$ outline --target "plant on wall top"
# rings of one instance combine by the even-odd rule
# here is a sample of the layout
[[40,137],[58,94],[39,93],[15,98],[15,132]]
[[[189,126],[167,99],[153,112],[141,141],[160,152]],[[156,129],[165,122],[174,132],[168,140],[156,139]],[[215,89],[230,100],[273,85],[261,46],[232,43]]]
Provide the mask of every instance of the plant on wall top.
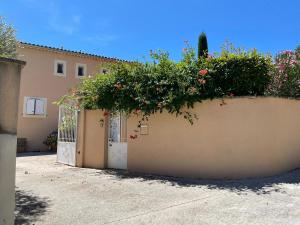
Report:
[[18,44],[18,42],[15,36],[15,32],[14,28],[10,25],[6,24],[3,18],[3,17],[0,16],[0,56],[5,57],[11,58],[15,58],[17,57],[17,53],[16,49]]
[[194,50],[188,46],[184,51],[183,59],[178,62],[171,60],[166,52],[151,53],[152,61],[144,63],[127,64],[123,63],[118,63],[112,66],[110,70],[110,74],[103,74],[90,78],[83,79],[81,84],[68,96],[77,100],[80,108],[91,109],[104,109],[110,112],[115,112],[119,111],[127,113],[136,113],[140,114],[145,118],[154,113],[166,111],[171,114],[180,115],[192,123],[196,116],[189,112],[189,108],[205,99],[211,99],[217,97],[247,95],[259,95],[263,94],[269,82],[269,69],[271,66],[271,61],[270,57],[260,54],[256,51],[241,51],[237,54],[232,52],[223,50],[219,56],[198,59],[195,54]]
[[286,97],[293,97],[300,98],[300,57],[299,53],[300,49],[299,48],[294,51],[283,51],[275,57],[275,65],[274,69],[270,72],[271,81],[269,86],[266,92],[268,95],[272,95]]

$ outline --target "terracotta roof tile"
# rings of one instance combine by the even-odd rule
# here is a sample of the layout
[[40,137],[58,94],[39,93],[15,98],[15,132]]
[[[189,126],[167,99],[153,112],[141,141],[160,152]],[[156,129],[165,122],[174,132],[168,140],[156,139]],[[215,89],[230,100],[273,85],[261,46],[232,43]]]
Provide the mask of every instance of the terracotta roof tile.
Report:
[[52,47],[43,45],[35,44],[24,42],[20,42],[21,46],[25,46],[32,47],[42,48],[55,51],[67,53],[74,54],[76,54],[88,57],[97,58],[101,59],[114,61],[125,62],[131,63],[131,61],[124,60],[112,57],[108,57],[94,54],[90,54],[85,52],[79,51],[65,50],[67,49]]

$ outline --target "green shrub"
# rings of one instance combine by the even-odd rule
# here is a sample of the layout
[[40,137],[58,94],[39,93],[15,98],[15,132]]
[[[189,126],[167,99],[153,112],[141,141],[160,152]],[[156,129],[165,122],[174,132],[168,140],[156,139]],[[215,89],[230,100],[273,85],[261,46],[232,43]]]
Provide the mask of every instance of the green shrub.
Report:
[[46,138],[43,143],[44,144],[50,149],[48,150],[51,150],[56,151],[57,147],[58,132],[56,131],[54,131],[50,133]]
[[299,51],[300,49],[296,49],[296,51],[284,51],[279,54],[275,57],[275,64],[274,68],[270,73],[271,81],[269,86],[265,94],[276,96],[289,97],[293,97],[300,98],[300,62]]
[[202,66],[210,71],[210,75],[214,82],[214,86],[218,89],[215,94],[217,96],[221,96],[230,94],[236,96],[259,95],[263,95],[270,81],[269,71],[272,67],[271,57],[265,56],[259,53],[255,50],[247,52],[245,51],[239,51],[234,53],[227,51],[223,51],[219,57],[212,57],[207,60],[202,60]]
[[105,109],[109,111],[122,111],[128,113],[141,113],[145,116],[165,110],[176,115],[182,115],[192,123],[195,115],[190,114],[184,107],[193,107],[193,103],[200,102],[205,99],[209,99],[231,95],[259,95],[264,93],[269,81],[268,71],[271,66],[271,62],[270,58],[259,54],[255,51],[243,52],[236,54],[224,50],[221,55],[217,57],[202,58],[199,62],[192,48],[187,48],[181,61],[177,62],[170,60],[168,54],[163,52],[151,54],[153,61],[144,64],[140,63],[129,64],[119,63],[110,68],[111,74],[97,75],[95,77],[84,79],[77,89],[71,96],[79,101],[79,106],[88,109]]

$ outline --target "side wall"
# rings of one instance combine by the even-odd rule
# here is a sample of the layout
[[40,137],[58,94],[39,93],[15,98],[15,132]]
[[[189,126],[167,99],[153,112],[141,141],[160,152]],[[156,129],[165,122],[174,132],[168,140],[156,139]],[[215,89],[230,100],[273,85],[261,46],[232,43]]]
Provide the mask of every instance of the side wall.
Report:
[[[128,169],[134,171],[167,175],[200,178],[236,178],[269,176],[300,167],[300,101],[277,98],[234,98],[225,100],[225,105],[221,106],[221,100],[208,100],[196,105],[192,111],[196,113],[199,119],[191,126],[186,120],[164,113],[151,116],[148,123],[149,135],[138,135],[138,138],[133,140],[128,137]],[[137,128],[138,118],[133,116],[128,119],[128,135],[133,134]]]
[[[86,110],[79,113],[78,135],[77,142],[77,155],[76,160],[77,158],[76,166],[81,167],[96,168],[101,169],[106,167],[107,157],[107,118],[103,117],[103,110]],[[103,124],[101,121],[99,120],[103,120]]]
[[20,80],[21,66],[16,63],[2,61],[0,57],[0,133],[11,133],[16,134],[17,130],[17,126],[18,106],[19,91],[20,85]]
[[18,102],[20,79],[20,75],[21,67],[26,63],[18,61],[0,58],[0,225],[7,225],[14,224],[15,195],[15,177],[16,155],[17,135],[16,137],[17,123]]
[[14,224],[14,220],[15,198],[15,177],[16,157],[16,153],[17,139],[16,135],[6,134],[0,134],[0,225],[9,225]]

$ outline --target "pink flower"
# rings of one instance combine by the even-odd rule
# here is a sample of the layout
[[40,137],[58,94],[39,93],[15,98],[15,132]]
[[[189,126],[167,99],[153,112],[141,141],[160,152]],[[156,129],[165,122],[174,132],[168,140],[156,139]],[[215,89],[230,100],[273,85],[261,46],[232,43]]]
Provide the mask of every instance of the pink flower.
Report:
[[201,84],[205,84],[206,82],[206,80],[202,79],[198,79],[198,82]]
[[208,73],[208,70],[204,69],[203,69],[199,71],[199,75],[204,76]]

